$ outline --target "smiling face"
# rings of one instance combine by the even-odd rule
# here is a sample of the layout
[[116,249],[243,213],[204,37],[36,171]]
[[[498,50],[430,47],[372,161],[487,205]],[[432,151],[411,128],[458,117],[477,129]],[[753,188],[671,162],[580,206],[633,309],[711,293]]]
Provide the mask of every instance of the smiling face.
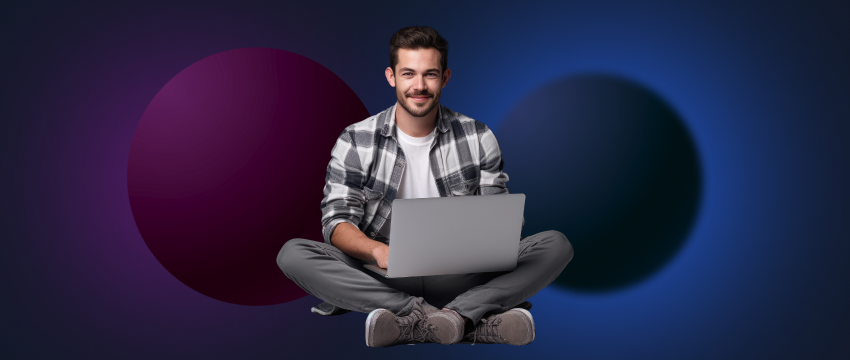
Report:
[[415,117],[423,117],[431,113],[439,102],[441,94],[441,90],[447,83],[451,74],[450,68],[443,71],[440,62],[440,52],[433,48],[408,49],[402,48],[398,51],[398,62],[395,67],[395,71],[388,67],[386,71],[387,79],[391,86],[395,87],[398,103],[406,112]]

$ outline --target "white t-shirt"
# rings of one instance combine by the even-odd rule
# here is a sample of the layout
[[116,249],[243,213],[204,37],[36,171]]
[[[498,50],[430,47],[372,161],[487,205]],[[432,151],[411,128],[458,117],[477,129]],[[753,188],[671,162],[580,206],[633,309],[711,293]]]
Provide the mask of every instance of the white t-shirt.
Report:
[[[419,138],[412,137],[402,132],[399,127],[397,132],[399,143],[404,154],[406,162],[402,174],[401,180],[397,194],[396,199],[425,198],[436,197],[440,197],[433,174],[431,170],[429,153],[432,144],[436,138],[436,128],[429,135]],[[379,232],[384,237],[389,238],[390,226],[392,214],[391,213],[387,220],[382,227]]]

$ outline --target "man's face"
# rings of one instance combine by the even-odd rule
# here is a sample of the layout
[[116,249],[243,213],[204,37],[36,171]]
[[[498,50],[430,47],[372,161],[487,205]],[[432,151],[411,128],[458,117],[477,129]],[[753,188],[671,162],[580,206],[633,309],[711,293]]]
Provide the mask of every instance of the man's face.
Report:
[[395,65],[395,73],[387,67],[386,75],[390,85],[395,87],[398,103],[409,113],[415,117],[422,117],[430,113],[439,102],[442,88],[446,85],[450,76],[450,70],[443,72],[440,63],[440,52],[433,48],[405,49],[398,49],[399,62]]

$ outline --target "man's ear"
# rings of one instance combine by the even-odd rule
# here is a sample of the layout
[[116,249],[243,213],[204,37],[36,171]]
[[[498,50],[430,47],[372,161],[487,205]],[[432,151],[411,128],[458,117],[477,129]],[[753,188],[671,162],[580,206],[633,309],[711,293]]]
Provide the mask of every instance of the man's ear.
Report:
[[389,84],[393,87],[395,87],[396,86],[393,69],[391,67],[387,67],[385,70],[385,75]]
[[451,70],[452,69],[448,68],[444,71],[443,76],[441,88],[444,88],[447,84],[451,76]]

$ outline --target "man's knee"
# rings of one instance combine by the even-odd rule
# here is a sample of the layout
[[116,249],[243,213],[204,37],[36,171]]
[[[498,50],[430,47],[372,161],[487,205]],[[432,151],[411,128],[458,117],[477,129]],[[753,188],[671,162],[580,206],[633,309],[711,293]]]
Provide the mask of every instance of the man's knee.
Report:
[[545,231],[547,238],[551,239],[550,244],[552,253],[557,254],[559,260],[568,263],[571,261],[574,255],[574,251],[573,247],[567,238],[564,234],[555,230]]
[[287,241],[282,247],[277,256],[277,263],[280,269],[288,276],[290,275],[289,271],[294,268],[297,268],[300,260],[305,257],[300,254],[310,240],[297,238]]

